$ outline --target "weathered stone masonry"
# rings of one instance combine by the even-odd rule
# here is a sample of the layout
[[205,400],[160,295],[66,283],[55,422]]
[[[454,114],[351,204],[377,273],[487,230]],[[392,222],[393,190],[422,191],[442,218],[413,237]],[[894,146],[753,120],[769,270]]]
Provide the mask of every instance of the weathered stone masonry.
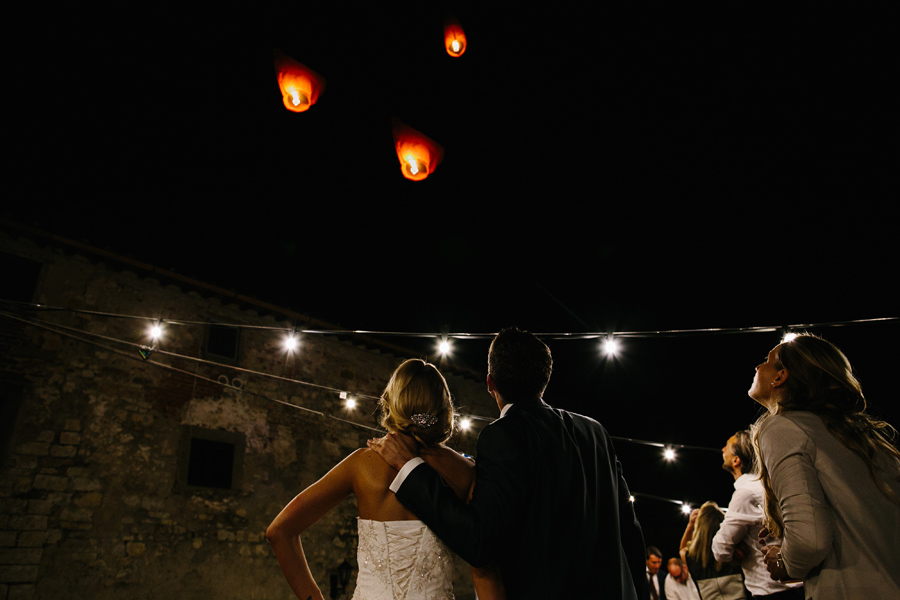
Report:
[[[365,400],[353,414],[340,407],[337,393],[213,364],[187,360],[157,352],[146,361],[119,340],[145,344],[147,322],[67,311],[33,312],[0,307],[5,313],[73,329],[55,332],[6,316],[0,317],[0,389],[7,439],[0,440],[3,461],[0,467],[0,600],[43,598],[136,599],[288,599],[293,597],[264,538],[265,527],[285,503],[373,435],[373,431],[331,418],[327,415],[375,426],[374,403]],[[68,253],[64,245],[0,233],[0,252],[36,262],[38,277],[32,300],[44,305],[175,320],[291,328],[285,316],[180,283],[176,286],[137,268],[125,269],[107,256],[102,262],[88,252]],[[267,329],[241,329],[237,367],[357,393],[378,396],[391,372],[406,356],[326,336],[307,336],[296,355],[284,355],[279,334]],[[352,497],[302,536],[313,573],[328,598],[330,576],[344,559],[356,569],[356,505]],[[190,485],[183,480],[191,431],[218,432],[240,441],[237,475],[231,490]],[[204,351],[206,328],[201,324],[168,327],[158,349],[218,363]],[[448,375],[451,390],[467,412],[490,416],[496,413],[478,378]],[[473,598],[466,566],[459,562],[457,598]],[[451,442],[456,448],[473,453],[476,433],[466,433]],[[326,413],[307,412],[274,400]],[[350,598],[353,580],[341,597]]]

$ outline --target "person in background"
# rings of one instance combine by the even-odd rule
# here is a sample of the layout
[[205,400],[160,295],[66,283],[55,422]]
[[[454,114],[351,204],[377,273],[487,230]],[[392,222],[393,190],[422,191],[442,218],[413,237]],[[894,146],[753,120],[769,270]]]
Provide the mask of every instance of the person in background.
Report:
[[730,437],[723,448],[723,469],[734,477],[734,490],[722,523],[712,539],[711,549],[714,560],[722,564],[739,561],[744,577],[744,585],[754,599],[767,598],[802,598],[802,590],[791,591],[789,586],[771,578],[757,546],[758,535],[763,525],[763,486],[758,478],[755,452],[749,430],[740,430]]
[[744,587],[741,568],[735,564],[718,562],[714,557],[711,546],[713,537],[718,531],[725,516],[716,503],[709,501],[691,513],[688,525],[682,538],[680,550],[682,558],[688,566],[703,600],[739,600],[747,598],[747,593]]
[[679,558],[671,558],[667,563],[668,574],[665,581],[665,587],[667,600],[702,600],[696,586],[690,575],[687,565]]
[[866,400],[846,356],[829,341],[804,333],[773,348],[757,369],[749,395],[768,410],[755,425],[755,443],[760,461],[760,476],[765,492],[766,528],[760,533],[784,539],[781,546],[763,543],[766,565],[773,579],[803,579],[807,598],[818,600],[866,600],[900,598],[900,569],[896,563],[900,547],[900,453],[895,446],[896,430],[866,413]]
[[654,546],[648,546],[645,553],[646,563],[646,570],[648,582],[649,592],[648,598],[652,600],[666,600],[665,587],[665,579],[667,574],[661,570],[663,559],[662,554],[659,549]]

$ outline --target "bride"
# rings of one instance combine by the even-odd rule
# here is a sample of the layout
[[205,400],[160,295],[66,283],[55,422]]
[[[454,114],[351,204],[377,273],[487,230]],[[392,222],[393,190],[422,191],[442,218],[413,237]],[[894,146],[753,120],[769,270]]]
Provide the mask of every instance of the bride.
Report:
[[[370,449],[358,449],[318,481],[295,497],[278,515],[266,530],[266,537],[291,588],[300,600],[325,600],[308,567],[299,536],[352,493],[356,495],[359,513],[358,578],[353,600],[429,600],[452,599],[453,557],[450,550],[411,512],[398,502],[389,487],[397,473]],[[420,456],[434,468],[461,499],[468,500],[474,485],[474,463],[443,445],[453,431],[454,411],[446,381],[434,365],[417,359],[406,360],[395,370],[382,395],[381,406],[381,425],[391,432],[399,432],[412,436],[423,449]],[[489,569],[472,569],[476,592],[481,600],[505,598],[499,576]]]

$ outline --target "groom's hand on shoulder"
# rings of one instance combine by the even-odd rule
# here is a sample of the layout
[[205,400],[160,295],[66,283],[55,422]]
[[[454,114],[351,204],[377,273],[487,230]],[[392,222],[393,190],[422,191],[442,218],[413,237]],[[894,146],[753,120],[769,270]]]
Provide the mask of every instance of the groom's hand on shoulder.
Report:
[[410,460],[418,456],[418,453],[415,440],[411,437],[400,433],[389,433],[381,438],[371,439],[367,441],[367,447],[375,452],[390,466],[398,471]]

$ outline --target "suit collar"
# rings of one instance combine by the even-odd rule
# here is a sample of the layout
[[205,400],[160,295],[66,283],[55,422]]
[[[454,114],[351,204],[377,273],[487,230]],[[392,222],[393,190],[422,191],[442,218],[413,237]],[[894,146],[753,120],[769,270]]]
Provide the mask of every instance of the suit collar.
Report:
[[[508,414],[511,409],[517,412],[521,410],[530,410],[541,408],[548,409],[552,407],[541,399],[536,402],[521,402],[505,404],[498,418],[502,418]],[[515,409],[511,408],[515,405]]]

